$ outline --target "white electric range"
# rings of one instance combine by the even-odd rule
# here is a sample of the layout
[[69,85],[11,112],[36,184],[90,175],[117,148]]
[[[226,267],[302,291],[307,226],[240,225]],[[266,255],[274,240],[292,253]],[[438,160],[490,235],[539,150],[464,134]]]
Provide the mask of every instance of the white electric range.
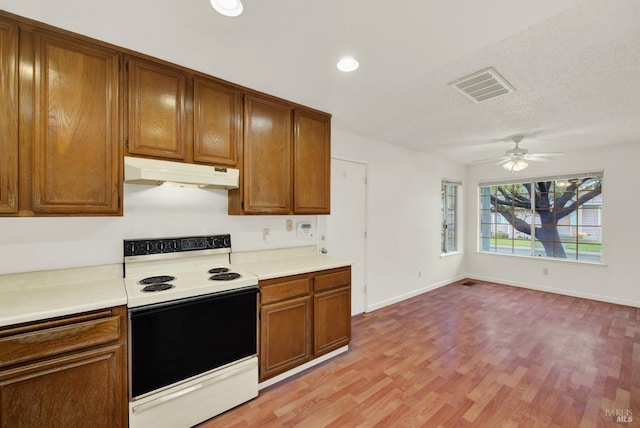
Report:
[[229,263],[231,248],[230,235],[213,235],[124,241],[124,282],[128,298],[129,406],[129,423],[131,427],[190,427],[251,399],[258,395],[258,277],[250,273],[236,270]]

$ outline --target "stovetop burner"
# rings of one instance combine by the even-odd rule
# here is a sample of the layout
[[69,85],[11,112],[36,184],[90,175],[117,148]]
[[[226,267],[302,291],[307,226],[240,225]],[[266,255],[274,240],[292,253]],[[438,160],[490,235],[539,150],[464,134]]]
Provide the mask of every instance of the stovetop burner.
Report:
[[237,279],[241,277],[242,276],[238,273],[232,272],[228,272],[224,273],[219,273],[214,275],[209,278],[210,280],[219,281],[229,281]]
[[171,284],[166,282],[160,282],[156,283],[153,283],[144,287],[141,291],[147,292],[151,292],[162,291],[170,289],[174,287],[175,286]]
[[124,240],[124,261],[123,271],[128,307],[133,308],[241,289],[258,286],[258,279],[256,275],[230,265],[231,242],[230,235],[225,235],[213,235]]
[[166,283],[170,281],[177,279],[173,276],[167,275],[162,275],[160,276],[154,276],[145,278],[139,281],[139,284],[143,285],[161,283]]

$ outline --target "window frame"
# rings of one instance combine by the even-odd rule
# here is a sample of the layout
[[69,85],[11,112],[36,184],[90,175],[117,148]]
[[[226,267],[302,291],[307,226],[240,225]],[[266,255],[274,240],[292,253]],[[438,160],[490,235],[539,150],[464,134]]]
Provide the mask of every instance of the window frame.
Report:
[[[463,183],[457,180],[441,179],[441,210],[440,227],[441,233],[440,250],[442,255],[445,255],[459,252],[459,229],[460,217],[459,213],[460,199],[460,189]],[[449,188],[453,188],[455,192],[453,199],[454,206],[451,210],[449,203],[451,200]],[[453,211],[453,227],[451,229],[448,215],[449,211]],[[453,249],[448,245],[453,241]],[[453,232],[453,239],[449,236]]]
[[[498,225],[503,224],[513,229],[510,223],[499,213],[495,212],[491,203],[483,200],[492,196],[483,191],[483,189],[500,186],[501,187],[530,185],[535,187],[537,182],[553,182],[552,192],[556,190],[559,182],[588,178],[598,178],[600,183],[604,182],[604,171],[590,171],[581,173],[523,178],[519,179],[478,182],[478,214],[477,253],[511,256],[568,262],[588,263],[603,265],[605,259],[603,239],[604,224],[602,220],[603,216],[603,194],[601,190],[599,195],[583,203],[565,218],[569,219],[569,224],[561,224],[556,221],[556,227],[578,229],[582,227],[597,231],[598,239],[595,244],[599,246],[598,260],[588,260],[590,251],[584,250],[580,251],[580,241],[576,235],[575,249],[576,253],[574,258],[551,256],[539,253],[543,243],[536,237],[536,228],[541,226],[540,215],[534,210],[536,191],[531,193],[532,206],[527,214],[531,228],[530,243],[529,250],[529,254],[515,253],[516,233],[523,234],[525,233],[513,231],[511,251],[499,251],[497,244]],[[593,209],[593,200],[598,200],[596,219],[598,220],[596,225],[585,225],[579,222],[573,223],[573,217],[580,218],[589,210]],[[562,245],[564,252],[567,244],[575,245],[561,237],[557,240],[546,241]],[[489,243],[489,249],[483,249],[487,238]],[[557,210],[552,206],[553,212],[560,212],[566,205]],[[495,251],[490,249],[495,238]],[[486,215],[491,216],[491,221],[486,221]],[[485,236],[487,231],[488,227],[489,237]],[[587,246],[588,242],[581,245]],[[515,207],[513,212],[515,216]]]

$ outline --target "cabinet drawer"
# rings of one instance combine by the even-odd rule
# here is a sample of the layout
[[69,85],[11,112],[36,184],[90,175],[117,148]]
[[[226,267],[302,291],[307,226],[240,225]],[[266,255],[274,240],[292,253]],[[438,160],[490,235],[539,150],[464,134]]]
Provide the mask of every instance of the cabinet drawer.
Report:
[[287,281],[261,286],[261,304],[263,305],[299,296],[309,295],[310,291],[310,277],[304,277],[289,280]]
[[33,331],[8,336],[0,338],[0,368],[18,363],[64,353],[94,346],[118,341],[120,333],[120,320],[117,315],[105,318],[97,319]]
[[350,285],[351,281],[351,269],[349,268],[334,271],[324,274],[317,275],[314,279],[314,291],[318,292],[340,286]]

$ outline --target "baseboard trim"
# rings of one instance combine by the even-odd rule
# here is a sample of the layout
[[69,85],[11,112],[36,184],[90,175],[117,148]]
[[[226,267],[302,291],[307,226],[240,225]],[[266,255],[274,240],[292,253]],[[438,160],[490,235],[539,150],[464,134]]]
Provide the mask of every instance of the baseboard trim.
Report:
[[413,291],[408,293],[403,294],[374,304],[368,305],[365,312],[371,312],[382,308],[402,301],[439,288],[452,283],[468,277],[466,275],[462,275],[433,284],[427,286]]
[[466,278],[482,281],[529,289],[562,295],[616,304],[633,307],[640,308],[640,301],[622,299],[606,296],[597,295],[589,293],[583,293],[549,287],[540,286],[535,284],[519,282],[507,281],[503,279],[486,276],[476,275],[467,275]]

